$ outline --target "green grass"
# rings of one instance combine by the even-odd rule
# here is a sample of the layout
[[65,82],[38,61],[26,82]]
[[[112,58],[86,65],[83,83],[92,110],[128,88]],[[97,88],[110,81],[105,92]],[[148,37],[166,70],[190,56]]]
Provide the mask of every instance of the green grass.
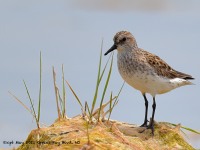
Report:
[[36,115],[36,111],[35,108],[34,103],[30,95],[30,93],[26,83],[24,79],[23,82],[23,83],[25,87],[27,95],[28,95],[28,98],[31,105],[31,109],[30,109],[20,100],[14,95],[10,92],[8,93],[13,96],[17,101],[18,102],[28,111],[29,111],[34,118],[38,129],[40,128],[40,120],[41,110],[40,112],[41,108],[41,103],[42,87],[42,55],[40,51],[40,68],[39,66],[40,70],[39,72],[40,77],[39,82],[39,90],[38,105],[38,109],[37,107],[38,112]]
[[40,128],[40,124],[39,126],[40,120],[40,115],[41,111],[40,113],[41,106],[41,102],[42,86],[42,56],[40,51],[40,65],[39,69],[40,67],[39,75],[40,73],[39,86],[39,91],[38,106],[38,111],[37,115],[34,107],[33,102],[33,101],[30,95],[30,93],[27,86],[25,81],[23,80],[24,85],[26,89],[27,94],[31,105],[31,107],[33,114],[34,117],[37,125],[37,128]]
[[[101,69],[102,59],[102,53],[103,45],[103,41],[102,39],[101,49],[99,62],[98,69],[98,73],[97,77],[96,86],[94,97],[92,103],[91,111],[91,115],[92,115],[95,107],[96,101],[97,99],[99,86],[102,78],[103,74],[100,76]],[[92,117],[93,116],[90,116],[90,120]]]
[[82,105],[81,101],[73,89],[70,84],[66,81],[67,84],[73,94],[81,107],[81,109],[83,109],[83,105]]
[[116,106],[119,100],[118,101],[119,95],[120,95],[125,83],[124,81],[119,91],[113,104],[112,106],[112,92],[111,94],[110,103],[110,107],[109,111],[110,111],[108,118],[108,122],[110,118],[114,107]]
[[[33,101],[31,97],[27,86],[25,81],[23,80],[24,85],[26,89],[27,94],[31,105],[31,107],[33,114],[34,117],[38,128],[40,128],[39,123],[38,117],[37,117],[33,103]],[[39,105],[38,104],[38,106],[39,106]],[[38,116],[39,116],[39,115],[38,114]]]
[[[188,127],[182,126],[183,125],[179,126],[183,129],[184,129],[193,133],[200,134],[200,132],[196,130],[192,129]],[[164,122],[173,126],[177,126],[177,124],[166,122]],[[182,132],[183,132],[183,131],[182,130]]]
[[105,94],[107,89],[111,74],[112,70],[113,60],[113,54],[115,53],[112,53],[112,57],[109,71],[107,77],[106,82],[104,86],[104,90],[103,91],[101,100],[98,114],[98,122],[100,118],[100,114],[102,106],[104,99]]
[[88,111],[88,116],[91,116],[91,114],[87,101],[85,101],[85,108],[83,112],[83,116],[86,116],[87,114]]
[[62,101],[63,99],[63,103],[62,107],[63,105],[62,112],[62,117],[65,118],[66,116],[66,92],[65,83],[64,70],[64,65],[62,65],[62,90],[63,94]]
[[40,79],[39,88],[39,92],[38,105],[38,118],[37,119],[39,123],[40,121],[40,115],[41,101],[42,87],[42,59],[41,50],[40,52]]
[[[98,67],[97,78],[95,88],[96,86],[94,96],[92,101],[92,105],[90,109],[87,102],[85,102],[85,109],[83,109],[83,105],[82,105],[81,101],[72,87],[67,80],[66,82],[70,90],[73,94],[80,106],[82,110],[85,110],[84,113],[88,113],[89,120],[92,121],[92,119],[97,113],[97,121],[100,121],[101,113],[103,104],[105,97],[105,96],[110,79],[112,71],[113,59],[113,55],[114,53],[111,54],[103,68],[102,70],[101,66],[102,68],[102,57],[103,45],[103,41],[102,39],[100,54]],[[110,62],[110,65],[108,73],[106,79],[105,84],[103,84],[104,88],[102,94],[100,95],[101,97],[99,108],[95,110],[95,108],[99,94],[100,90],[99,89],[101,85],[103,77],[105,74],[105,72],[109,62]],[[117,104],[115,100],[114,104],[111,109]],[[110,116],[112,112],[112,109],[110,112]],[[120,92],[118,95],[119,96]],[[98,113],[97,111],[98,109]]]

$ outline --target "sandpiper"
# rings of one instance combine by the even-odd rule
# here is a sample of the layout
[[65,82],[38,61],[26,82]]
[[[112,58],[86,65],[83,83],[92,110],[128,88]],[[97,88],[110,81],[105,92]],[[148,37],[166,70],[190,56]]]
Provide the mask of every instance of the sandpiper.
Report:
[[[103,55],[106,55],[112,51],[116,49],[118,51],[117,55],[117,59],[118,69],[120,74],[125,81],[127,83],[134,88],[141,91],[145,101],[145,115],[144,122],[141,126],[152,130],[152,134],[154,134],[154,119],[156,104],[155,98],[156,94],[162,94],[170,91],[178,87],[186,85],[190,85],[193,83],[187,80],[195,79],[192,76],[175,70],[159,57],[142,49],[138,47],[136,41],[134,37],[130,32],[126,31],[119,31],[114,37],[114,45]],[[151,120],[149,124],[147,119],[148,109],[148,101],[146,97],[146,93],[152,94],[153,99],[153,103],[152,108],[153,108]]]

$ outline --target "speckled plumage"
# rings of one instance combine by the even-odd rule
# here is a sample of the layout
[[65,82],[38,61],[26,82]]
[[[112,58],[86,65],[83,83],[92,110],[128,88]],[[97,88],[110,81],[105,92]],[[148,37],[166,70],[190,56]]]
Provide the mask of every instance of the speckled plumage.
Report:
[[[114,37],[114,42],[116,43],[118,52],[117,56],[118,68],[120,74],[125,81],[130,85],[143,93],[150,93],[153,97],[157,94],[162,94],[181,86],[186,85],[192,84],[191,82],[186,79],[193,79],[192,76],[179,72],[175,70],[167,64],[167,63],[157,56],[146,51],[138,47],[135,39],[130,32],[124,31],[122,31],[117,33]],[[126,41],[123,41],[123,38],[126,38]],[[173,79],[177,79],[178,80],[173,80]]]
[[[135,39],[131,33],[127,31],[121,31],[115,34],[113,41],[114,41],[114,45],[104,54],[106,55],[115,49],[118,51],[117,58],[118,68],[119,72],[122,77],[128,84],[141,92],[144,98],[146,107],[145,114],[145,118],[144,122],[141,126],[147,126],[147,121],[148,103],[145,93],[150,93],[153,97],[153,109],[152,118],[154,121],[154,116],[156,105],[155,98],[156,94],[162,94],[170,91],[178,87],[193,84],[189,80],[194,78],[190,75],[177,71],[168,65],[167,63],[157,56],[142,49],[138,47]],[[148,126],[148,127],[152,129],[153,134],[153,120]]]

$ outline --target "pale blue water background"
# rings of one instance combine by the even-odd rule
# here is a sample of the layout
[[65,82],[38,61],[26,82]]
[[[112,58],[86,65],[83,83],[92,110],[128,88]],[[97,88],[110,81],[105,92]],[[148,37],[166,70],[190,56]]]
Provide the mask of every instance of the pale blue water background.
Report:
[[[154,0],[150,2],[143,0],[139,2],[135,1],[106,0],[98,1],[87,0],[83,1],[78,0],[74,1],[64,0],[55,1],[51,0],[39,1],[27,1],[23,0],[15,1],[6,1],[0,0],[0,68],[1,72],[0,85],[0,148],[10,148],[18,145],[10,145],[3,144],[3,141],[21,141],[25,140],[29,132],[37,127],[31,115],[18,103],[8,94],[8,90],[12,92],[26,104],[30,106],[22,80],[26,81],[31,94],[37,105],[39,82],[39,54],[42,50],[43,78],[42,103],[41,122],[47,125],[51,125],[57,117],[54,91],[52,75],[52,66],[54,66],[57,73],[57,81],[61,88],[61,65],[64,64],[65,72],[65,77],[73,87],[83,102],[87,100],[91,104],[95,88],[100,47],[102,38],[104,38],[103,52],[106,52],[108,48],[114,44],[112,40],[115,33],[121,30],[127,30],[133,33],[140,47],[153,53],[158,55],[176,69],[192,75],[197,79],[193,82],[197,85],[183,87],[163,95],[157,96],[157,107],[155,117],[156,121],[162,121],[174,123],[180,123],[183,125],[200,131],[200,100],[199,96],[200,88],[199,82],[200,72],[200,7],[200,1],[196,0],[164,0],[162,1]],[[138,124],[142,124],[144,115],[144,100],[140,93],[126,84],[121,94],[119,103],[113,112],[112,119],[116,119],[121,121]],[[116,94],[123,82],[117,70],[116,57],[116,51],[115,54],[114,65],[110,84],[108,88],[107,100],[112,90]],[[80,107],[68,88],[67,90],[67,116],[72,117],[81,113]],[[200,148],[200,136],[196,136],[192,134],[188,133],[188,139],[194,147]],[[150,96],[148,96],[150,104],[149,110],[149,116],[151,113],[151,107],[152,101]],[[105,63],[108,57],[103,57]]]

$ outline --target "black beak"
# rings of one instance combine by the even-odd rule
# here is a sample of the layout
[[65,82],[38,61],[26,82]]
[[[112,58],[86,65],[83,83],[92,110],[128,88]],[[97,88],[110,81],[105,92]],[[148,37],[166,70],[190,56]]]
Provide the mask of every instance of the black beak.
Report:
[[117,46],[115,44],[103,55],[106,55],[116,49],[117,49]]

